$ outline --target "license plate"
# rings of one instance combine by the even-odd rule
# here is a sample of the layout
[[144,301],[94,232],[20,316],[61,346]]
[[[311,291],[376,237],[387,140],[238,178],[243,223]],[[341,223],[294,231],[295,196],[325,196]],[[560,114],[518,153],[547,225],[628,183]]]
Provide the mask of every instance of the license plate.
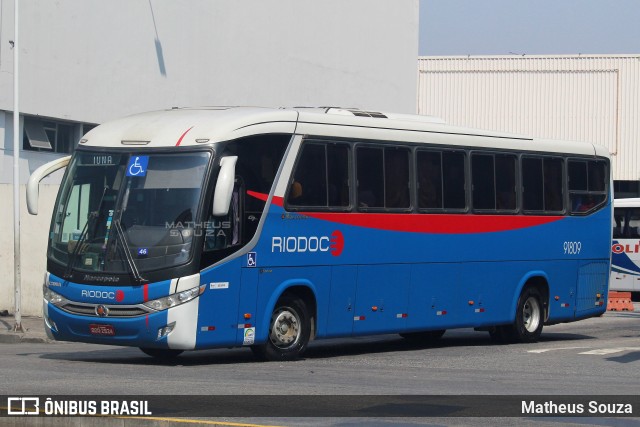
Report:
[[93,324],[89,324],[90,333],[94,335],[110,336],[114,336],[115,334],[115,330],[113,326],[111,325]]

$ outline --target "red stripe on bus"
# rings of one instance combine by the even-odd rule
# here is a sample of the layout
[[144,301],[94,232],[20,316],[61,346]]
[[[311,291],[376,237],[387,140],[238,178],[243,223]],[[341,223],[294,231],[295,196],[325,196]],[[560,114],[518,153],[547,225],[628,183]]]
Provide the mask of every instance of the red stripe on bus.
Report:
[[[564,219],[564,216],[495,215],[459,214],[418,214],[394,213],[367,213],[303,212],[296,212],[302,215],[325,221],[346,225],[392,231],[443,234],[463,234],[497,232],[514,230],[542,225]],[[267,201],[268,195],[247,190],[247,194],[263,201]],[[283,207],[283,197],[273,196],[272,203],[278,206]]]
[[558,221],[564,217],[553,216],[467,215],[441,214],[417,214],[413,215],[401,214],[369,213],[333,213],[311,212],[299,212],[303,215],[322,220],[347,225],[392,231],[426,233],[447,234],[461,234],[494,232],[514,230],[536,226]]
[[144,284],[146,285],[143,285],[143,298],[144,302],[147,302],[148,300],[148,284]]
[[192,126],[183,133],[178,140],[176,144],[176,146],[180,146],[181,143],[183,139],[190,130],[193,129],[193,126]]
[[[267,194],[255,192],[256,191],[247,190],[247,194],[250,196],[260,200],[266,202],[268,198]],[[273,201],[273,203],[279,206],[283,206],[283,198],[281,197],[274,196]]]

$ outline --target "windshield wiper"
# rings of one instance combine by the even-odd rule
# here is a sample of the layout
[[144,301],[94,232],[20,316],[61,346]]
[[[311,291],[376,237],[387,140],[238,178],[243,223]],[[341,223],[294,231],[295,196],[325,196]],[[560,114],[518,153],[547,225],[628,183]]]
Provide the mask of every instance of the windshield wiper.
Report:
[[116,231],[120,245],[124,253],[129,269],[138,285],[142,285],[147,280],[142,277],[139,272],[130,251],[130,248],[127,242],[119,219],[113,219],[113,225]]
[[64,279],[68,279],[72,277],[72,270],[73,266],[76,262],[82,245],[88,234],[89,226],[94,221],[99,217],[104,198],[109,186],[105,185],[101,198],[99,202],[97,210],[90,212],[86,222],[80,235],[77,241],[73,251],[67,263],[64,275]]
[[77,241],[73,251],[68,260],[65,271],[64,276],[65,279],[68,279],[72,277],[71,271],[73,266],[77,260],[81,247],[88,233],[88,226],[91,221],[95,218],[94,212],[90,212],[89,216]]

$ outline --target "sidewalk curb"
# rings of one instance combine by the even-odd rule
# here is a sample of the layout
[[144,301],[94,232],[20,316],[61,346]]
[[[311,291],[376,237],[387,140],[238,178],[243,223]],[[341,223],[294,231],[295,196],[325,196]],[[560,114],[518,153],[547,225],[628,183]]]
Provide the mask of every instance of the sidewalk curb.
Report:
[[9,332],[4,333],[0,333],[0,344],[5,344],[28,343],[49,343],[54,342],[46,338],[25,336],[25,333]]
[[35,316],[27,316],[22,318],[21,326],[25,332],[14,332],[15,321],[12,317],[4,316],[0,320],[0,344],[36,343],[51,343],[55,341],[49,339],[46,334],[43,318]]

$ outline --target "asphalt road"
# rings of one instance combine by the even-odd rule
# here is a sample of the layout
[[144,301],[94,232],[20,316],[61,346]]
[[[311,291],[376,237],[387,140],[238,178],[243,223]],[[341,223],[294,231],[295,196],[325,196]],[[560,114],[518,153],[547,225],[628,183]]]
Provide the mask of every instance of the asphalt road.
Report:
[[[491,343],[488,334],[467,329],[449,331],[435,344],[413,345],[396,335],[312,342],[303,360],[284,363],[257,362],[249,349],[224,349],[186,353],[174,363],[158,362],[135,349],[70,343],[35,344],[0,344],[0,394],[9,395],[39,394],[105,395],[110,394],[142,395],[205,395],[252,394],[305,395],[309,394],[348,395],[352,394],[505,395],[640,395],[640,313],[609,313],[602,317],[546,327],[539,343],[501,345]],[[304,419],[292,423],[267,418],[266,424],[309,425],[351,425],[358,420]],[[424,423],[419,420],[404,419],[398,420],[376,420],[379,425]],[[442,425],[474,425],[463,419],[429,422]],[[622,424],[612,421],[603,425],[639,425],[640,421],[627,419]],[[525,421],[518,424],[541,425],[538,421]]]

